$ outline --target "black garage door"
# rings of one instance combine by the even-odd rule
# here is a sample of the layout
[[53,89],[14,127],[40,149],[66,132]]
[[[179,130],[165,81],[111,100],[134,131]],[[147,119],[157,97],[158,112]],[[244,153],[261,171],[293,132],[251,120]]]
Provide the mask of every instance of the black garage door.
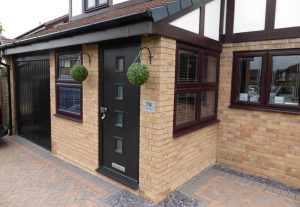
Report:
[[19,135],[47,149],[51,150],[51,139],[50,116],[50,68],[48,55],[44,55],[42,56],[20,57],[15,60],[16,95],[17,125],[17,130]]

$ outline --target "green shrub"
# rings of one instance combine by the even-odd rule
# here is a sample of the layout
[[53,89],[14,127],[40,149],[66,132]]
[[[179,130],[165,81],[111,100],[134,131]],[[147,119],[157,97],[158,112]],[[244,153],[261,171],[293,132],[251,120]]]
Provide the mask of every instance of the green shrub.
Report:
[[70,71],[70,75],[74,80],[82,82],[83,81],[87,78],[88,74],[88,73],[87,69],[82,65],[80,64],[75,64],[71,69]]
[[147,66],[141,63],[133,63],[129,68],[127,72],[127,76],[130,83],[134,86],[138,86],[142,85],[147,82],[147,81],[149,78],[149,71]]

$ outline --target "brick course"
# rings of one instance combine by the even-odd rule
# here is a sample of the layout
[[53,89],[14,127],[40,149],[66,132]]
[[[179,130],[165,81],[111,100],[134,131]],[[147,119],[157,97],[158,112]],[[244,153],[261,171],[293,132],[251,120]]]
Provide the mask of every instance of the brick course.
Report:
[[217,148],[217,161],[225,165],[253,174],[280,181],[293,186],[300,186],[300,119],[299,115],[291,115],[282,113],[266,112],[254,110],[229,109],[230,101],[233,51],[241,51],[262,50],[279,49],[296,48],[300,47],[300,39],[287,39],[285,40],[279,40],[256,42],[229,44],[225,44],[221,56],[220,77],[219,107],[218,116],[221,121],[219,126]]

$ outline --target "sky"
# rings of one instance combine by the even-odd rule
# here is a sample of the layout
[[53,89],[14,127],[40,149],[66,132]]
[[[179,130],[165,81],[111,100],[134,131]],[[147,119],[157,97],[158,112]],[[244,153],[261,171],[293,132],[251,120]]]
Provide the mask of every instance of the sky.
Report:
[[11,0],[0,0],[0,21],[4,29],[3,35],[8,38],[14,38],[38,26],[43,23],[56,18],[63,15],[68,14],[69,8],[69,0],[24,0],[26,1],[18,0],[17,1]]

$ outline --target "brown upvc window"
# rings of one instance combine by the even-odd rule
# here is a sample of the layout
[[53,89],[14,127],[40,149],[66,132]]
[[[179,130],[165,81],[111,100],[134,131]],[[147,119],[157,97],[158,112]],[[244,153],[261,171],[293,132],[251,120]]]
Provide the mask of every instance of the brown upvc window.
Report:
[[177,47],[176,70],[175,92],[174,127],[174,137],[176,137],[190,132],[216,122],[217,118],[218,78],[219,68],[219,55],[212,52],[189,46],[178,44]]
[[70,76],[70,70],[74,64],[81,64],[82,60],[81,52],[79,49],[75,50],[70,49],[69,51],[57,52],[56,57],[56,115],[64,118],[76,121],[82,121],[82,82],[74,81]]
[[90,11],[96,9],[106,7],[109,5],[109,1],[107,0],[85,0],[85,7],[86,11]]
[[233,71],[231,101],[231,107],[236,108],[244,108],[265,110],[269,111],[293,113],[300,114],[300,104],[299,100],[300,90],[300,50],[296,49],[292,50],[275,50],[251,52],[234,52]]

